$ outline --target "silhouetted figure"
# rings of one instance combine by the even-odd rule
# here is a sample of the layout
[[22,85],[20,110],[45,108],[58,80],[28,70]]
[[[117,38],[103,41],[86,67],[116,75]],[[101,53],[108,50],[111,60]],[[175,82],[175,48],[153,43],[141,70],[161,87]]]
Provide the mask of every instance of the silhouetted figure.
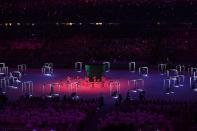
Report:
[[115,102],[115,108],[117,109],[119,104],[117,99]]
[[7,102],[8,98],[6,94],[0,94],[0,110],[6,102]]
[[119,105],[122,101],[122,96],[123,95],[119,94],[118,99],[118,100]]
[[50,95],[53,95],[54,93],[54,85],[52,84],[50,84]]
[[139,100],[141,101],[145,100],[145,91],[141,91],[139,94]]
[[130,94],[128,90],[127,92],[125,101],[126,100],[128,103],[130,100]]
[[100,104],[98,105],[100,109],[104,104],[104,97],[102,96],[100,96],[99,99],[98,103]]

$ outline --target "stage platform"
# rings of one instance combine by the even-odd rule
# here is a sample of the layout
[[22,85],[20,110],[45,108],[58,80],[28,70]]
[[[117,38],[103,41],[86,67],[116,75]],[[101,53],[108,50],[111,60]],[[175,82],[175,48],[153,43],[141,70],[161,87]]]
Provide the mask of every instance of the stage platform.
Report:
[[[143,79],[144,81],[144,86],[140,87],[145,91],[145,99],[164,99],[180,101],[197,101],[197,92],[196,92],[190,88],[189,80],[189,76],[186,76],[185,79],[184,86],[179,86],[181,87],[174,88],[174,93],[169,94],[167,95],[164,88],[163,84],[166,77],[165,75],[161,75],[155,70],[150,70],[147,77],[140,76],[138,72],[133,73],[126,70],[112,70],[109,72],[104,73],[102,82],[88,82],[85,71],[80,72],[76,72],[70,69],[54,69],[54,73],[50,76],[46,76],[41,73],[41,69],[28,69],[26,74],[21,78],[22,82],[27,81],[33,81],[34,86],[33,91],[33,96],[45,96],[50,94],[50,88],[49,84],[56,83],[60,83],[60,88],[57,86],[54,87],[54,93],[60,94],[60,96],[66,95],[70,95],[71,91],[69,91],[68,86],[68,79],[73,83],[77,81],[79,82],[77,94],[80,98],[94,98],[103,95],[105,99],[110,100],[112,99],[110,92],[110,82],[115,81],[119,82],[120,86],[119,93],[125,98],[128,90],[132,90],[133,88],[132,86],[128,87],[128,80]],[[13,100],[22,95],[24,95],[24,90],[22,94],[22,88],[20,84],[17,89],[7,88],[7,94],[10,100]],[[116,90],[116,86],[114,89],[111,89],[112,92]],[[75,87],[77,86],[73,84],[73,92]],[[15,68],[10,70],[16,70]],[[45,85],[45,87],[42,86]]]

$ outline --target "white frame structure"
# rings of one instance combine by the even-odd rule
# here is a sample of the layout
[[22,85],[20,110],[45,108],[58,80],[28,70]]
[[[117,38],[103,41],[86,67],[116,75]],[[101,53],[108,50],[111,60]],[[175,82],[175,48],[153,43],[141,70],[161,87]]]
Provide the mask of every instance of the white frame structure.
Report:
[[114,88],[117,92],[118,93],[120,93],[120,82],[118,81],[111,81],[109,82],[110,92],[110,96],[111,96],[113,92],[112,92]]
[[7,87],[9,86],[9,81],[5,78],[1,79],[0,80],[0,87],[2,91],[3,94],[4,92],[4,95],[7,91]]
[[194,72],[197,72],[197,68],[191,67],[189,68],[188,69],[188,75],[193,76],[197,73]]
[[[141,90],[141,88],[144,88],[144,79],[136,79],[136,88],[137,90]],[[141,87],[140,85],[141,83]]]
[[[136,62],[129,62],[129,72],[130,72],[134,73],[136,70]],[[133,68],[132,69],[132,67],[133,67]]]
[[80,83],[78,82],[71,82],[66,84],[69,84],[67,85],[68,91],[69,95],[70,94],[74,93],[73,90],[74,89],[75,89],[75,93],[78,93],[78,92],[80,88]]
[[58,94],[54,92],[54,88],[57,87],[58,87],[58,92],[61,92],[62,84],[60,83],[51,83],[49,84],[43,84],[42,89],[43,94],[45,94],[45,87],[48,86],[49,86],[50,89],[49,96],[51,96],[51,97],[55,95],[57,96]]
[[21,72],[17,71],[12,71],[14,72],[10,72],[10,78],[12,78],[14,82],[19,83],[21,83],[21,79],[22,75]]
[[19,65],[18,66],[18,71],[22,73],[23,74],[25,74],[27,69],[27,68],[26,64],[21,64]]
[[[139,67],[139,75],[141,75],[145,77],[149,76],[148,75],[148,71],[149,73],[148,67]],[[145,73],[143,72],[141,71],[145,71]]]
[[128,86],[130,90],[131,87],[131,83],[134,83],[132,85],[134,85],[134,87],[135,88],[131,89],[133,92],[137,92],[137,91],[142,89],[143,87],[144,89],[144,79],[135,79],[133,80],[128,80]]
[[172,87],[171,79],[164,79],[163,88],[164,86],[165,94],[169,94],[172,93],[173,95],[174,91],[174,87]]
[[82,72],[82,68],[83,64],[82,62],[75,62],[75,71],[78,72]]
[[[5,88],[18,89],[18,87],[21,82],[22,81],[19,81],[17,77],[11,76],[9,77],[5,77],[2,79],[1,80],[1,87],[4,85]],[[6,92],[6,89],[5,90]]]
[[[178,76],[178,74],[179,74],[177,69],[171,69],[167,70],[167,77],[171,77]],[[174,75],[170,75],[171,72],[175,74]]]
[[167,64],[158,64],[158,72],[162,75],[164,75],[166,73],[167,69]]
[[179,83],[179,76],[172,76],[174,77],[170,77],[171,83],[172,81],[172,86],[178,88],[180,84]]
[[179,75],[184,74],[185,70],[185,66],[183,65],[177,65],[176,68],[179,73]]
[[3,66],[5,67],[0,67],[0,75],[4,75],[7,76],[8,74],[8,67],[7,67]]
[[[110,72],[110,66],[111,68],[110,62],[106,62],[108,61],[104,62],[103,63],[105,71],[106,72]],[[107,66],[107,70],[106,68]]]
[[22,93],[23,94],[28,94],[29,96],[33,96],[33,91],[34,91],[33,87],[34,89],[33,85],[33,81],[27,81],[22,83],[22,89],[21,87]]
[[42,74],[46,76],[52,76],[53,72],[53,67],[49,66],[43,66],[42,69]]
[[0,67],[5,67],[5,63],[0,63]]
[[184,86],[185,78],[185,76],[183,75],[178,75],[178,82],[179,86]]
[[192,87],[194,81],[195,81],[197,85],[197,76],[190,76],[190,88],[194,90],[195,91],[197,91],[197,87],[192,88],[194,87]]
[[[132,92],[137,92],[136,85],[136,80],[128,80],[128,86],[130,91],[130,89],[134,91]],[[131,83],[132,83],[132,84],[131,85]],[[134,86],[131,86],[132,85]],[[132,89],[132,87],[133,87],[133,88]]]

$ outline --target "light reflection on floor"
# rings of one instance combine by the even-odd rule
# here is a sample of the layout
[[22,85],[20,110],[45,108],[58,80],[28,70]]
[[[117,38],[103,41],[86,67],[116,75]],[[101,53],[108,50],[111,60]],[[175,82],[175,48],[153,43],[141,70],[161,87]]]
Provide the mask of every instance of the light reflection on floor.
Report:
[[[109,81],[119,81],[120,83],[120,92],[123,96],[123,99],[129,89],[132,89],[132,87],[128,87],[128,80],[137,79],[144,79],[145,83],[145,86],[141,88],[146,91],[146,98],[172,99],[179,100],[197,100],[197,93],[190,89],[189,84],[189,77],[186,77],[184,87],[175,88],[175,93],[173,94],[166,95],[163,88],[163,79],[166,77],[161,75],[155,71],[150,71],[150,74],[146,77],[139,76],[138,73],[131,73],[125,70],[117,70],[113,71],[113,70],[107,73],[105,73],[103,82],[102,84],[98,82],[93,84],[94,83],[89,83],[85,77],[85,72],[80,73],[76,73],[72,70],[70,70],[58,69],[54,70],[54,75],[50,77],[41,75],[41,70],[37,69],[32,69],[28,71],[28,73],[21,79],[24,81],[29,81],[29,80],[34,82],[34,90],[33,95],[37,96],[41,96],[46,95],[50,93],[50,86],[47,84],[56,83],[60,83],[62,86],[60,90],[56,87],[54,88],[54,92],[59,94],[64,95],[64,94],[69,95],[68,87],[67,82],[67,77],[71,77],[71,82],[77,81],[80,83],[78,92],[77,92],[80,97],[96,97],[101,95],[101,94],[105,96],[106,98],[110,98],[110,94]],[[17,98],[15,97],[22,95],[21,88],[20,86],[18,89],[8,89],[7,92],[10,98]],[[44,92],[43,91],[43,85],[46,84]],[[104,87],[100,85],[102,85],[103,83]],[[75,79],[78,77],[78,80]]]

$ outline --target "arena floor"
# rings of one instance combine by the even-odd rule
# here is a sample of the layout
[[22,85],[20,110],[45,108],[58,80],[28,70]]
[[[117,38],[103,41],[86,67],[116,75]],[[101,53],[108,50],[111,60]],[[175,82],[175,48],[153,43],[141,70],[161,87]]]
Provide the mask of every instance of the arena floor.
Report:
[[[81,98],[87,98],[98,97],[103,95],[105,99],[111,101],[112,98],[110,94],[110,82],[114,81],[118,81],[120,84],[120,88],[119,93],[125,98],[128,90],[134,89],[134,86],[128,86],[128,80],[140,79],[144,79],[144,86],[139,87],[145,91],[145,98],[150,99],[168,99],[180,101],[193,101],[197,100],[197,92],[193,91],[190,87],[189,80],[189,76],[186,76],[185,79],[184,86],[174,88],[174,93],[169,94],[167,95],[164,88],[163,84],[166,77],[165,75],[160,75],[156,70],[149,71],[148,77],[140,76],[137,71],[136,73],[132,73],[127,70],[112,70],[104,74],[103,84],[100,82],[90,83],[86,77],[86,73],[82,72],[78,73],[73,70],[69,69],[54,69],[54,74],[51,76],[46,76],[42,75],[40,69],[29,69],[26,74],[22,78],[22,82],[27,81],[33,81],[34,86],[33,91],[33,96],[45,96],[50,94],[50,88],[49,84],[54,83],[60,83],[60,89],[58,86],[54,86],[54,93],[58,93],[62,96],[66,94],[68,96],[71,92],[75,92],[77,85],[73,83],[79,81],[79,87],[77,91],[77,95]],[[7,93],[10,99],[15,99],[19,96],[24,94],[25,90],[22,94],[22,88],[20,84],[17,89],[7,88]],[[138,97],[138,93],[131,92],[131,97]],[[68,80],[73,84],[71,88],[68,89]],[[115,85],[114,87],[111,87],[111,92],[118,90]],[[45,85],[45,88],[42,86]],[[28,92],[28,89],[25,91]],[[16,69],[11,69],[14,70]]]

